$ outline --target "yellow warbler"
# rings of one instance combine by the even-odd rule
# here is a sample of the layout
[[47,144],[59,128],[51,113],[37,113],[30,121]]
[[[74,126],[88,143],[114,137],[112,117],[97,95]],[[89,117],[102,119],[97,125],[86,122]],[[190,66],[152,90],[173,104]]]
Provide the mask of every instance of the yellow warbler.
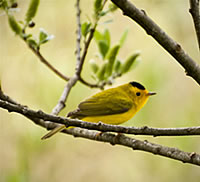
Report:
[[[112,124],[117,125],[125,122],[132,118],[138,110],[140,110],[148,100],[149,96],[157,94],[156,93],[147,91],[144,86],[137,82],[131,82],[117,87],[108,89],[100,92],[92,96],[79,104],[77,109],[71,112],[69,112],[67,116],[71,118],[75,118],[80,119],[84,121],[96,123],[100,121],[107,124]],[[63,125],[61,125],[51,131],[41,138],[45,139],[50,137],[56,133],[67,128]]]

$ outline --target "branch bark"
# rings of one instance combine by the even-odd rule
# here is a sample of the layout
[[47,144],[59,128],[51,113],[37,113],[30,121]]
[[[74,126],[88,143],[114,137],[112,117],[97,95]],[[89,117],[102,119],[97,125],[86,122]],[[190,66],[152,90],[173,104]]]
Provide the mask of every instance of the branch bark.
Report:
[[77,21],[77,27],[76,34],[77,40],[76,47],[77,45],[76,52],[76,57],[77,55],[76,64],[77,62],[76,67],[76,72],[79,72],[81,61],[81,45],[80,47],[81,41],[81,24],[80,17],[81,13],[80,6],[80,0],[77,0],[76,3],[77,15],[76,13],[77,17],[76,15]]
[[184,68],[187,75],[190,76],[200,85],[200,67],[181,47],[181,46],[162,30],[150,17],[148,17],[144,10],[141,10],[135,7],[130,1],[126,0],[110,0],[123,11],[123,14],[127,16],[136,22],[145,30],[146,30],[147,34],[151,35],[164,49],[176,59],[179,64]]
[[[146,141],[148,140],[142,141],[137,139],[131,138],[122,134],[115,134],[107,132],[101,133],[94,131],[84,129],[80,128],[70,128],[72,129],[67,129],[63,131],[66,133],[72,135],[76,137],[80,137],[103,142],[109,143],[113,145],[120,145],[128,147],[133,149],[134,150],[139,150],[147,152],[177,160],[185,163],[189,163],[200,166],[200,155],[193,152],[191,153],[182,151],[176,148],[173,148],[164,146],[150,142]],[[74,126],[79,125],[84,125],[84,123],[89,126],[90,124],[100,128],[104,125],[100,125],[93,123],[89,123],[77,120],[73,120],[65,118],[47,114],[41,111],[36,111],[29,109],[26,107],[16,103],[17,102],[9,103],[10,102],[4,100],[0,100],[0,107],[6,109],[10,112],[16,112],[21,114],[29,118],[30,119],[35,123],[41,126],[46,127],[46,123],[44,122],[45,120],[52,121],[64,124],[72,122]],[[51,129],[53,128],[48,128]]]
[[200,155],[193,152],[191,153],[182,151],[176,148],[173,148],[164,146],[157,144],[152,143],[146,140],[143,141],[136,139],[128,137],[122,134],[117,134],[117,135],[109,133],[102,133],[100,134],[97,132],[87,130],[83,129],[75,128],[72,130],[71,128],[67,133],[75,136],[76,137],[83,137],[91,140],[95,140],[103,142],[109,143],[112,145],[120,145],[128,147],[133,149],[134,150],[139,150],[143,151],[162,156],[180,161],[184,163],[189,163],[200,166]]
[[63,124],[67,126],[74,126],[88,129],[93,130],[97,130],[103,132],[112,132],[128,134],[139,135],[148,135],[156,137],[157,136],[183,136],[196,135],[200,135],[200,127],[194,127],[172,128],[154,128],[145,126],[143,127],[128,127],[116,125],[110,125],[99,122],[100,123],[94,123],[82,121],[83,120],[73,119],[67,118],[45,113],[41,110],[37,111],[30,109],[26,106],[20,104],[15,101],[1,91],[0,92],[0,108],[4,108],[5,109],[9,111],[7,112],[16,112],[25,116],[28,117],[41,119],[45,121],[51,121],[52,125],[54,125],[55,126],[50,126],[44,125],[48,129],[53,129],[56,125],[54,124]]

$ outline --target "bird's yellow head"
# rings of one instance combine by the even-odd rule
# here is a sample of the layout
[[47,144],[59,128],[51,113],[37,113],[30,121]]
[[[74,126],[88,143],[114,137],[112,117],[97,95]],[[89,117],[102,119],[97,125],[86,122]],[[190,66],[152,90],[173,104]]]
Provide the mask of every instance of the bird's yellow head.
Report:
[[147,101],[149,97],[149,96],[157,94],[154,92],[148,92],[145,88],[144,86],[137,82],[130,82],[128,85],[129,89],[131,93],[128,95],[131,97],[137,108],[137,110],[138,110],[144,106],[144,105]]

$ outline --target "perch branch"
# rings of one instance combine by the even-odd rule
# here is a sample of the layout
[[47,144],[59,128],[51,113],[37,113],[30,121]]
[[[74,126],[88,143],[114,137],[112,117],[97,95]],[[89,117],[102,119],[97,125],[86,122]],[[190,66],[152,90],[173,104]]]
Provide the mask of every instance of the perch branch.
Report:
[[168,51],[168,53],[172,55],[182,66],[185,70],[188,76],[191,76],[200,86],[200,66],[182,49],[180,45],[176,42],[163,31],[150,17],[148,17],[144,10],[141,10],[135,7],[130,1],[126,0],[110,0],[123,11],[123,14],[127,16],[139,24],[145,30],[146,30],[147,34],[151,35],[164,49]]
[[[92,131],[84,129],[78,128],[72,128],[70,129],[64,130],[65,133],[78,137],[86,138],[91,140],[95,140],[112,144],[113,145],[120,145],[128,147],[133,149],[134,150],[139,150],[144,151],[158,155],[163,156],[180,161],[184,162],[185,163],[189,163],[200,166],[200,155],[193,152],[191,153],[182,151],[176,148],[173,148],[164,146],[157,144],[152,143],[147,141],[143,141],[136,139],[128,137],[122,134],[114,134],[106,132],[100,134],[96,131]],[[33,121],[35,123],[41,126],[46,127],[46,123],[42,121],[46,120],[50,121],[48,120],[56,121],[60,123],[64,124],[64,121],[71,122],[71,121],[66,118],[56,116],[47,114],[41,111],[36,111],[29,109],[26,107],[19,104],[9,103],[10,102],[4,100],[0,100],[0,107],[6,109],[10,112],[16,112],[21,114],[27,117]],[[103,126],[101,125],[95,125],[101,127]],[[75,120],[73,122],[77,123],[75,121]],[[93,124],[95,123],[90,123]],[[51,129],[53,128],[48,128]]]
[[199,50],[200,48],[200,17],[199,4],[199,0],[190,0],[190,7],[189,12],[191,13],[193,20],[195,28],[197,38],[198,42]]
[[[51,123],[54,123],[54,127],[56,122],[58,124],[63,124],[67,126],[74,126],[88,129],[93,130],[98,130],[102,132],[112,132],[130,134],[137,135],[141,135],[160,136],[181,136],[196,135],[200,135],[200,127],[194,127],[172,128],[153,128],[145,126],[143,127],[129,127],[114,125],[110,125],[102,123],[101,122],[97,123],[86,122],[81,120],[62,117],[56,116],[51,114],[47,114],[40,110],[39,111],[35,111],[30,109],[26,106],[24,106],[18,103],[5,94],[1,91],[0,92],[0,107],[5,109],[9,111],[10,112],[16,112],[21,114],[25,116],[37,118],[42,119],[45,121],[51,121]],[[48,129],[52,129],[52,127],[48,127]]]

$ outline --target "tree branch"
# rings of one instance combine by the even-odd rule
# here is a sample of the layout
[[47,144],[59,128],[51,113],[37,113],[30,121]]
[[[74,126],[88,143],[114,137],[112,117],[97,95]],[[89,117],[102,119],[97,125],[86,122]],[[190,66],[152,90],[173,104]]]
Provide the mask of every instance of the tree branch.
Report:
[[57,104],[53,109],[51,113],[55,115],[58,115],[60,112],[65,106],[66,101],[68,97],[72,87],[75,85],[78,79],[77,75],[75,74],[74,76],[70,78],[70,79],[64,88],[64,89],[60,98]]
[[[81,55],[81,49],[80,45],[81,41],[81,27],[80,16],[81,12],[80,7],[80,0],[77,0],[76,3],[77,15],[76,13],[77,19],[77,29],[76,33],[77,37],[76,52],[77,57],[76,58],[76,71],[73,77],[72,76],[66,85],[60,98],[57,104],[52,111],[52,114],[57,115],[59,114],[61,110],[65,107],[65,102],[66,104],[67,99],[72,88],[76,83],[79,79],[79,76],[82,70],[83,62],[84,64],[84,59],[82,59],[80,53]],[[49,124],[51,124],[50,122]]]
[[[88,129],[93,130],[97,130],[103,132],[112,132],[130,134],[137,135],[141,135],[160,136],[183,136],[196,135],[200,135],[200,127],[194,127],[172,128],[153,128],[145,126],[143,127],[129,127],[114,125],[110,125],[102,123],[101,122],[97,123],[86,122],[81,120],[62,117],[56,116],[51,114],[47,114],[40,110],[39,111],[35,111],[14,101],[9,97],[5,95],[1,90],[0,93],[0,107],[5,109],[9,111],[10,112],[16,112],[21,114],[27,117],[29,117],[41,119],[45,121],[51,121],[55,128],[55,123],[59,124],[63,124],[67,126],[74,126]],[[45,127],[49,129],[50,129],[54,128],[51,126],[47,127],[47,124]]]
[[67,81],[69,80],[69,77],[66,76],[59,71],[53,66],[43,57],[38,49],[36,49],[29,44],[25,41],[26,42],[28,46],[32,51],[39,59],[42,63],[43,63],[52,71],[58,76],[64,80]]
[[95,24],[93,28],[91,28],[89,36],[84,45],[84,48],[83,53],[80,60],[80,63],[76,71],[76,73],[80,78],[82,67],[83,69],[83,65],[87,54],[88,49],[94,34],[97,24]]
[[[163,156],[180,161],[184,162],[185,163],[189,163],[200,166],[200,155],[193,152],[191,153],[185,152],[175,148],[172,148],[152,143],[147,141],[143,141],[136,139],[128,137],[122,134],[112,134],[107,132],[105,133],[100,133],[96,131],[92,131],[84,129],[78,128],[73,128],[65,130],[64,131],[65,133],[78,137],[86,138],[91,140],[95,140],[112,144],[112,145],[116,145],[116,144],[128,147],[133,149],[134,150],[139,150],[144,151]],[[10,112],[16,112],[21,114],[27,117],[33,121],[35,123],[41,126],[46,127],[46,122],[45,124],[44,120],[50,120],[64,124],[66,122],[71,123],[69,122],[74,122],[73,126],[76,126],[75,122],[76,123],[81,123],[91,124],[100,128],[104,125],[100,124],[99,126],[99,124],[83,122],[78,120],[73,120],[65,118],[47,114],[41,111],[36,111],[29,109],[26,107],[19,104],[9,103],[10,102],[4,100],[0,100],[0,107],[6,109]],[[10,97],[6,97],[7,99]]]
[[81,44],[80,46],[81,42],[81,24],[80,17],[81,13],[80,6],[80,0],[77,0],[76,4],[77,14],[76,13],[77,17],[76,15],[77,19],[77,29],[76,34],[77,34],[76,38],[77,36],[77,40],[76,47],[77,45],[76,51],[77,61],[76,68],[76,72],[79,72],[81,61]]
[[128,137],[122,134],[117,134],[117,135],[109,133],[103,133],[99,134],[98,132],[91,131],[83,129],[75,128],[73,128],[66,132],[76,137],[83,137],[91,140],[95,140],[103,142],[109,143],[112,145],[120,145],[128,147],[133,149],[134,150],[139,150],[166,157],[180,161],[184,163],[189,163],[200,166],[200,155],[193,152],[191,153],[182,151],[176,148],[173,148],[160,145],[149,142],[146,140],[143,141],[136,139]]
[[140,10],[133,5],[132,3],[127,0],[111,0],[114,4],[118,6],[123,12],[123,14],[129,17],[136,22],[142,27],[146,30],[147,34],[151,35],[164,49],[168,51],[168,53],[172,55],[182,66],[185,70],[188,76],[191,76],[200,86],[200,67],[181,47],[181,46],[165,33],[153,20],[148,17],[144,11],[145,10]]
[[91,88],[98,88],[103,89],[104,88],[104,84],[99,85],[101,84],[94,84],[90,83],[85,80],[80,76],[79,81],[85,85]]
[[198,42],[199,49],[200,51],[200,17],[199,4],[199,0],[190,0],[190,7],[189,12],[191,13],[193,20],[195,28],[197,38]]

